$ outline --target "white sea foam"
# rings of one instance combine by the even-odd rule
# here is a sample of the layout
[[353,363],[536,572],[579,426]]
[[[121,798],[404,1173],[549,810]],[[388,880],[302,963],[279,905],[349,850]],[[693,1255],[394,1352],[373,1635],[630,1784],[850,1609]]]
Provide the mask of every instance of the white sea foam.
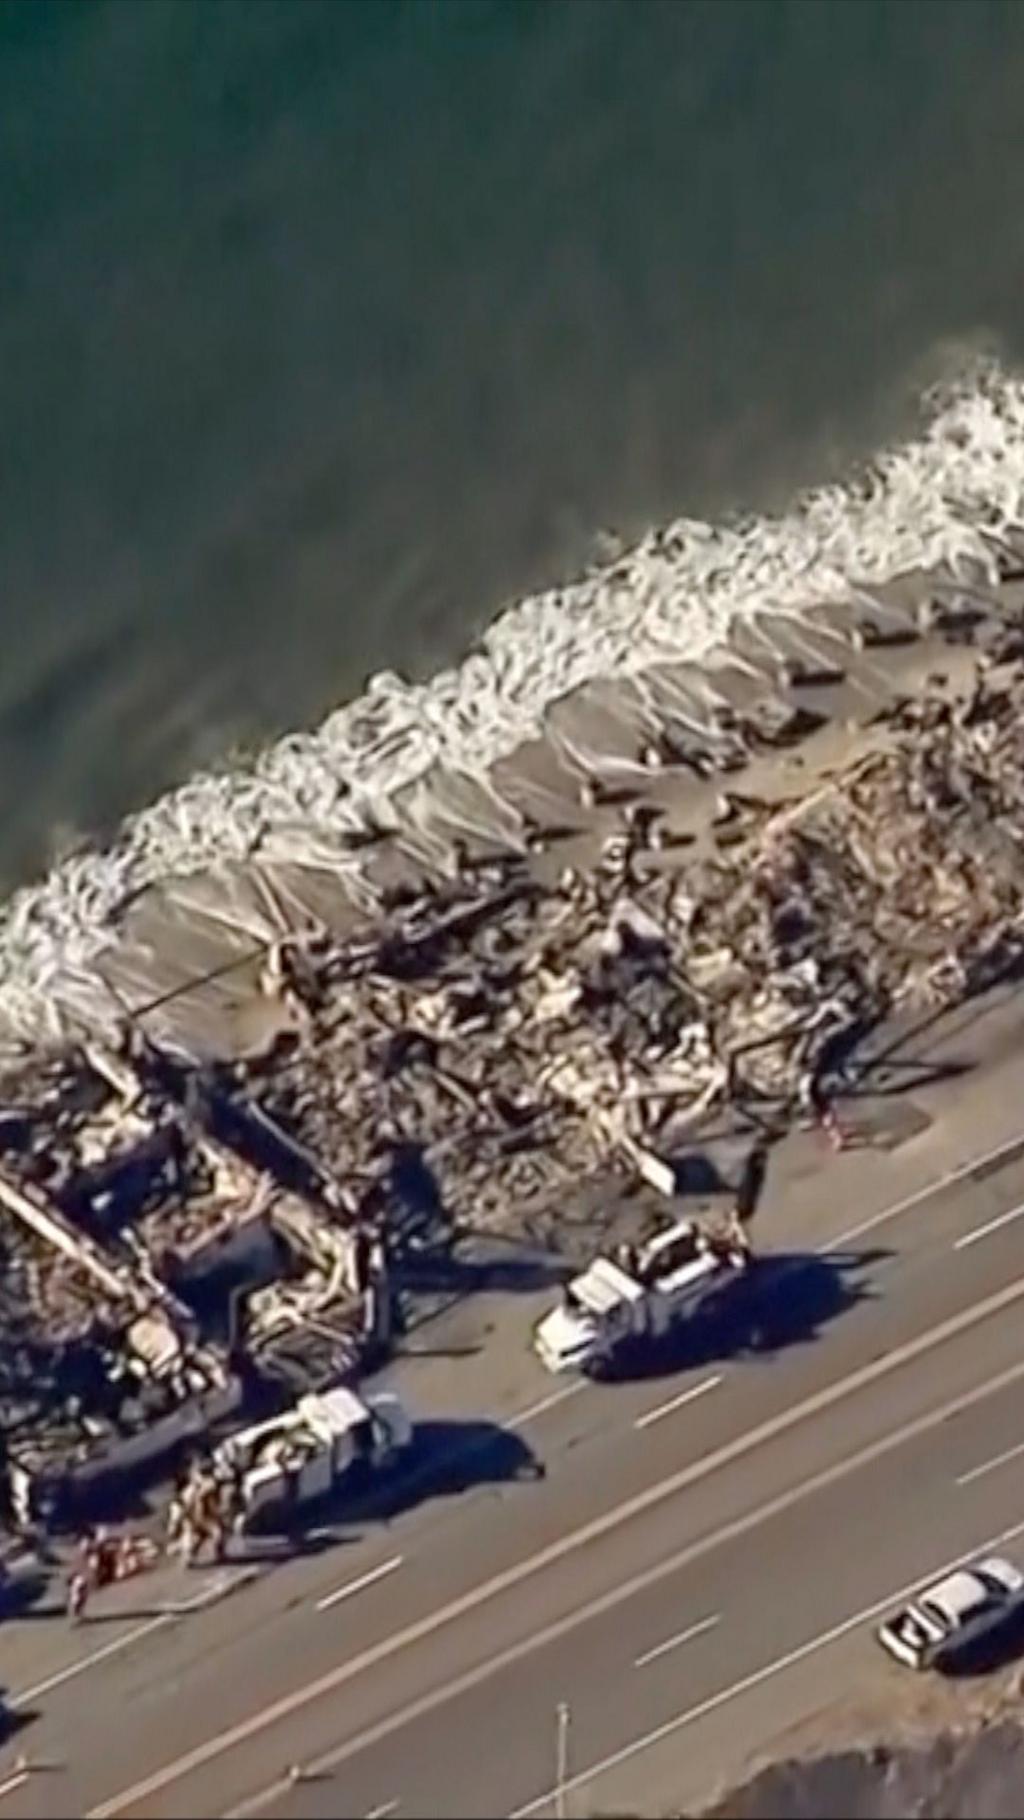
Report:
[[941,567],[995,581],[999,548],[1024,526],[1024,382],[990,364],[927,398],[920,438],[885,452],[847,485],[811,491],[782,519],[750,518],[714,525],[683,519],[650,534],[618,561],[568,586],[526,599],[503,613],[464,663],[414,687],[389,672],[376,677],[357,701],[332,713],[316,731],[285,737],[247,769],[199,776],[127,821],[113,845],[63,862],[40,885],[18,892],[0,918],[0,1021],[10,1030],[32,1037],[50,1027],[63,981],[82,976],[113,938],[118,908],[129,894],[157,881],[248,855],[267,831],[287,829],[293,853],[308,839],[310,855],[343,825],[356,826],[371,799],[376,813],[394,792],[424,774],[437,759],[475,774],[541,729],[546,708],[565,693],[595,678],[634,674],[663,660],[704,659],[738,621],[766,613],[802,615],[826,601],[849,600],[909,569]]

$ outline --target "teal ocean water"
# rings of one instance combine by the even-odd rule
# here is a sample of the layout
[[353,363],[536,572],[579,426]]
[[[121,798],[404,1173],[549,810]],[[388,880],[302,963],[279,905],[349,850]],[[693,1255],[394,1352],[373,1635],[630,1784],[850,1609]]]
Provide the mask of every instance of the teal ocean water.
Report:
[[[506,604],[579,574],[611,528],[628,543],[679,513],[710,526],[715,562],[682,567],[656,603],[661,639],[700,650],[729,617],[722,567],[789,600],[812,559],[882,574],[979,514],[1016,520],[1024,471],[1019,389],[989,373],[938,432],[921,430],[919,394],[991,349],[1010,375],[1024,346],[1024,10],[1010,0],[338,0],[17,0],[0,6],[0,874],[6,887],[44,876],[53,854],[243,748],[249,752],[353,699],[380,669],[421,681],[468,652]],[[518,707],[617,654],[613,605],[554,594],[512,621],[473,681],[508,741]],[[833,482],[877,448],[911,439],[903,501],[925,543],[906,543],[892,504],[853,534],[841,507],[806,540],[806,519],[785,515],[799,489]],[[403,695],[394,676],[370,696],[432,731],[462,685]],[[164,839],[158,815],[127,841],[147,877],[186,859],[190,835]],[[568,666],[509,683],[512,646],[567,649],[569,622],[576,654]],[[351,722],[316,757],[358,765]],[[958,455],[972,439],[992,457],[978,488]],[[46,902],[70,901],[58,874]]]

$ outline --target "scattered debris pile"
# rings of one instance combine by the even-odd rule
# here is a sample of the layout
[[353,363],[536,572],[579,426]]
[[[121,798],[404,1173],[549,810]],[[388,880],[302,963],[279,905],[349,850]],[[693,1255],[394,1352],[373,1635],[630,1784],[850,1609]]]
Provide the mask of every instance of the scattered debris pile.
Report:
[[155,1057],[153,1067],[88,1046],[39,1065],[18,1081],[19,1099],[0,1118],[0,1400],[9,1518],[56,1518],[74,1504],[178,1451],[236,1412],[254,1385],[283,1398],[349,1374],[364,1342],[350,1236],[330,1215],[224,1145],[201,1123],[204,1095],[193,1091],[184,1106],[166,1087],[175,1072]]
[[[239,1368],[285,1379],[291,1396],[354,1368],[366,1341],[386,1345],[392,1316],[388,1269],[411,1251],[436,1251],[468,1231],[515,1235],[567,1204],[580,1185],[633,1173],[671,1193],[672,1161],[712,1105],[754,1110],[781,1126],[864,1030],[905,1005],[950,1003],[1020,951],[1024,825],[1024,726],[994,669],[967,700],[949,701],[938,691],[886,712],[870,753],[785,804],[729,793],[704,838],[685,847],[663,837],[658,810],[632,792],[622,823],[593,864],[552,874],[525,852],[461,851],[452,878],[393,882],[383,918],[354,935],[286,937],[269,952],[259,990],[288,1008],[287,1025],[262,1052],[201,1068],[155,1048],[136,1024],[116,1054],[89,1041],[57,1059],[34,1059],[9,1083],[0,1115],[0,1393],[10,1454],[30,1455],[46,1406],[53,1449],[80,1457],[126,1412],[144,1430],[159,1397],[184,1400],[202,1384],[223,1399]],[[160,1323],[164,1344],[139,1347],[139,1321]]]
[[520,857],[465,866],[458,881],[415,893],[375,940],[362,940],[326,958],[310,1033],[265,1063],[258,1091],[275,1116],[328,1163],[354,1218],[384,1217],[401,1229],[516,1228],[523,1210],[616,1163],[671,1156],[697,1118],[716,1101],[758,1104],[783,1121],[819,1072],[833,1069],[843,1046],[902,1005],[944,1003],[979,983],[1017,951],[1022,897],[1019,853],[1024,834],[1024,732],[1008,692],[988,683],[959,705],[935,696],[890,714],[881,749],[786,806],[726,797],[710,841],[684,861],[654,838],[655,821],[635,814],[588,874],[567,869],[554,886],[540,890]]
[[83,1496],[98,1489],[108,1477],[132,1472],[231,1410],[234,1390],[218,1356],[201,1343],[191,1322],[155,1286],[119,1268],[109,1268],[98,1249],[81,1240],[32,1189],[18,1190],[5,1173],[0,1179],[0,1391],[8,1515],[21,1524],[58,1514],[72,1484]]

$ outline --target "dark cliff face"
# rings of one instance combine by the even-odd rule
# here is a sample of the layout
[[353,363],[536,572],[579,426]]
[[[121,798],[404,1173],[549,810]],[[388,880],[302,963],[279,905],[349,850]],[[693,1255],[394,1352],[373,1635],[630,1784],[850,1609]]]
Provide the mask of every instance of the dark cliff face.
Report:
[[877,1746],[773,1765],[705,1811],[700,1820],[898,1820],[926,1814],[929,1820],[1014,1820],[1024,1812],[1024,1729],[1012,1722],[1001,1722],[960,1737],[940,1736],[927,1746],[889,1748]]

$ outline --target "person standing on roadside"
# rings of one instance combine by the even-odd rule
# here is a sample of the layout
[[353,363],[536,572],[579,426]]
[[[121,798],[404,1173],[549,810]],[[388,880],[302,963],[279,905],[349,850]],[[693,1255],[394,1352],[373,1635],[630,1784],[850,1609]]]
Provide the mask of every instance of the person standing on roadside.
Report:
[[85,1616],[90,1588],[87,1576],[80,1565],[73,1568],[68,1577],[66,1601],[66,1607],[69,1619],[75,1625]]

